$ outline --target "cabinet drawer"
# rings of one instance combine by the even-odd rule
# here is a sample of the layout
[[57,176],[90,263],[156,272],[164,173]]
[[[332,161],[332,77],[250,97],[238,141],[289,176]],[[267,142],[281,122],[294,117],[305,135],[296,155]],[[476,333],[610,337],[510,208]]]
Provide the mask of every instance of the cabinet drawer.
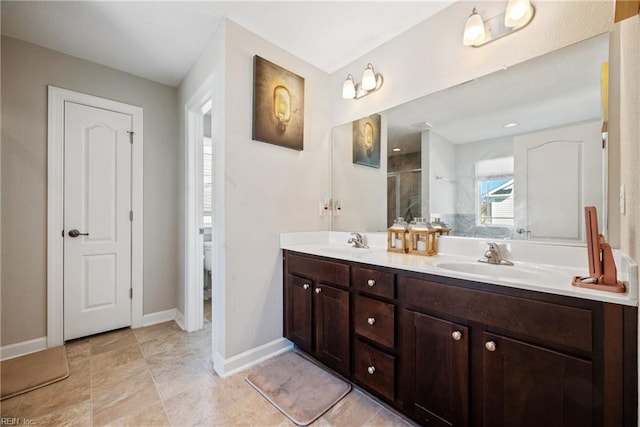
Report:
[[289,274],[295,274],[312,279],[319,282],[329,283],[343,287],[349,287],[349,266],[341,263],[307,257],[289,253],[287,260],[287,266]]
[[358,341],[356,341],[354,346],[355,356],[355,376],[356,380],[374,390],[391,401],[395,399],[395,357],[387,354]]
[[391,299],[395,298],[395,275],[391,273],[383,272],[375,270],[358,267],[354,268],[354,282],[353,284],[356,289],[362,292],[373,295]]
[[394,305],[358,295],[355,298],[355,304],[354,325],[356,334],[370,339],[386,347],[393,348],[395,343],[394,335],[395,327],[395,314]]

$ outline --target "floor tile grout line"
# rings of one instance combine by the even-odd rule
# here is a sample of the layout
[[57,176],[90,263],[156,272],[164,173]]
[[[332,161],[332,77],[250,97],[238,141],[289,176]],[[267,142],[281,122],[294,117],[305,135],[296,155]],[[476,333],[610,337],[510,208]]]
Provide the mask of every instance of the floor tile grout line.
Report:
[[91,337],[88,342],[89,352],[89,395],[90,399],[89,410],[90,423],[93,427],[94,424],[93,415],[93,408],[94,404],[93,399],[93,365],[92,342]]
[[169,413],[166,407],[164,399],[161,393],[159,388],[155,377],[153,371],[149,365],[147,358],[144,353],[142,347],[138,338],[137,333],[136,335],[134,331],[134,335],[137,344],[139,348],[144,361],[145,365],[149,372],[151,378],[153,382],[155,390],[157,394],[161,404],[167,421],[170,426],[172,422],[169,416]]

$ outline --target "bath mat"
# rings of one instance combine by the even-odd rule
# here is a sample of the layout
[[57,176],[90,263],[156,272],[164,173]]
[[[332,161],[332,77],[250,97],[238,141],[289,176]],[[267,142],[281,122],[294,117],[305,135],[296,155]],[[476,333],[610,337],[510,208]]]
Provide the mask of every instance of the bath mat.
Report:
[[295,353],[290,352],[278,357],[273,363],[259,368],[246,377],[246,381],[250,384],[277,408],[297,425],[309,425],[344,397],[351,390],[351,385],[324,370]]
[[0,374],[1,378],[0,395],[0,401],[50,384],[63,379],[69,376],[69,370],[65,346],[59,346],[0,362]]

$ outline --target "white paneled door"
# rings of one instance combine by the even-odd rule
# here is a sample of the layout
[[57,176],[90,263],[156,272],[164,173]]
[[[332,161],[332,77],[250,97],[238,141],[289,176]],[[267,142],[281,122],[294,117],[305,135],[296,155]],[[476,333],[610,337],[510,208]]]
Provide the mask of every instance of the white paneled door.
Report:
[[64,339],[68,340],[131,325],[131,153],[130,134],[133,125],[131,115],[65,101],[64,123]]

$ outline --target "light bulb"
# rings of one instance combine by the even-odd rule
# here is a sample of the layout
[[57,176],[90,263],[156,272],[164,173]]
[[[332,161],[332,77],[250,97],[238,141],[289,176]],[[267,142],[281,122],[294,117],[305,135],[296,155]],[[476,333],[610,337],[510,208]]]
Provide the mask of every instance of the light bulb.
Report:
[[484,23],[481,16],[478,13],[476,8],[474,8],[466,23],[463,36],[463,44],[467,46],[476,44],[480,43],[484,40],[485,36],[485,32]]
[[533,13],[533,9],[529,1],[530,0],[509,0],[506,10],[504,24],[508,27],[520,27],[526,25],[531,20]]
[[376,78],[373,67],[371,63],[369,63],[363,74],[362,78],[362,82],[361,84],[363,89],[368,91],[373,89],[377,86]]
[[352,99],[355,97],[356,93],[354,81],[353,77],[350,73],[345,81],[344,80],[343,86],[342,95],[344,99]]

